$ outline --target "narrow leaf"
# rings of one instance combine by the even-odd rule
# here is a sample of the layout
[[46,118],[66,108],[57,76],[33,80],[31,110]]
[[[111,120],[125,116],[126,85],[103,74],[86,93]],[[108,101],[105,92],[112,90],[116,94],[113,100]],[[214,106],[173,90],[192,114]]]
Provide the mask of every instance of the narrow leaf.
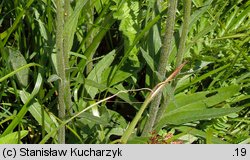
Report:
[[[68,44],[67,52],[68,50],[69,52],[73,44],[74,35],[77,27],[78,19],[82,9],[87,2],[89,0],[78,0],[76,4],[76,7],[73,12],[68,19],[69,20],[65,23],[64,34],[68,36],[69,39],[66,40]],[[67,14],[69,14],[68,12]]]

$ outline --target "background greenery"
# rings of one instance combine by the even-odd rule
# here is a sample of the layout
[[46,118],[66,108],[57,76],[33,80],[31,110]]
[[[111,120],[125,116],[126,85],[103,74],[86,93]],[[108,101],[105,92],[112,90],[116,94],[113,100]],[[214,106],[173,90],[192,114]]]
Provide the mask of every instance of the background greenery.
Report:
[[[233,1],[229,0],[194,0],[190,1],[144,0],[74,0],[70,1],[48,0],[1,0],[0,7],[0,143],[243,143],[250,143],[250,108],[250,58],[249,53],[250,43],[250,1],[246,0]],[[154,114],[158,115],[150,128],[145,127],[152,115],[151,110],[155,100],[150,99],[150,89],[168,77],[184,60],[188,61],[178,76],[157,95],[159,100]],[[144,111],[141,106],[149,99],[154,101]],[[169,3],[176,4],[176,11],[171,12]],[[163,75],[159,70],[163,60],[165,64]],[[168,57],[160,58],[162,53],[168,53]],[[191,3],[191,11],[187,8]],[[162,49],[168,44],[166,50]]]

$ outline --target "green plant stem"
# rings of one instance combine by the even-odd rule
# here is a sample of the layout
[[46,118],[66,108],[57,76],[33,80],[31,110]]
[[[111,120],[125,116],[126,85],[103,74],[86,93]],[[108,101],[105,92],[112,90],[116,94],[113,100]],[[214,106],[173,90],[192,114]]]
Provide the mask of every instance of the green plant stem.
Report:
[[174,79],[186,63],[186,62],[182,64],[166,79],[166,80],[162,82],[157,84],[152,90],[152,91],[146,99],[138,112],[125,132],[122,136],[120,142],[121,143],[127,143],[127,141],[132,133],[135,127],[142,116],[142,115],[144,111],[148,105],[154,98],[155,97],[159,95],[167,84],[169,84],[170,81]]
[[[178,47],[177,57],[176,62],[176,67],[180,65],[182,63],[185,52],[185,44],[187,37],[187,36],[189,29],[189,25],[191,10],[191,5],[192,1],[190,0],[184,0],[184,19],[182,29],[179,46]],[[172,90],[174,91],[168,94],[173,94],[166,97],[165,96],[162,104],[157,114],[157,117],[154,124],[158,123],[165,111],[170,102],[170,97],[173,96],[175,88],[176,88],[177,82],[178,81],[174,81],[172,85]]]
[[40,143],[40,144],[44,144],[52,135],[55,135],[53,134],[68,123],[70,122],[77,117],[83,113],[97,105],[114,97],[121,93],[126,93],[129,91],[120,91],[115,94],[111,96],[101,100],[85,108],[81,111],[77,113],[68,119],[63,121],[60,120],[58,121],[62,123],[56,128],[50,132],[44,137]]
[[176,67],[180,65],[182,63],[184,54],[185,54],[185,43],[186,41],[189,28],[189,23],[191,11],[191,5],[192,1],[190,0],[185,0],[183,1],[184,3],[184,17],[182,30],[181,34],[180,41],[178,48],[176,63]]
[[144,111],[148,105],[154,97],[152,95],[153,92],[151,92],[149,96],[146,99],[142,105],[139,111],[138,111],[136,115],[129,126],[125,132],[122,136],[120,142],[120,143],[125,144],[123,143],[127,143],[127,141],[132,133],[134,129],[141,117]]
[[[70,82],[70,72],[66,70],[69,70],[69,53],[71,48],[69,47],[72,47],[68,45],[70,44],[69,40],[70,38],[68,33],[67,35],[65,31],[64,33],[63,44],[63,51],[64,57],[65,69],[64,71],[66,76],[65,83],[65,106],[70,116],[72,112],[70,108],[71,108],[71,99]],[[70,8],[71,8],[69,0],[67,0],[65,1],[64,10],[64,22],[66,23],[69,19],[71,13],[70,12]]]
[[[162,46],[161,52],[158,65],[158,72],[161,77],[159,78],[165,77],[166,71],[166,67],[170,53],[171,53],[171,48],[174,30],[175,18],[176,9],[177,5],[177,0],[171,0],[169,1],[169,5],[168,14],[167,12],[168,17],[166,21],[167,27],[166,33],[164,37],[164,42]],[[149,113],[149,117],[146,123],[142,133],[143,136],[147,135],[152,129],[155,122],[156,116],[159,108],[160,100],[161,102],[162,93],[158,94],[152,102],[150,108]]]
[[[57,65],[58,75],[60,78],[60,80],[58,82],[58,96],[59,110],[58,115],[61,120],[63,120],[65,117],[65,84],[66,80],[65,69],[65,63],[63,41],[64,35],[63,37],[64,29],[64,14],[63,1],[59,0],[56,0],[56,7],[57,5],[56,11],[57,15],[56,24],[56,40],[57,60]],[[61,144],[65,143],[65,125],[58,130],[58,143],[62,143]]]
[[[139,115],[136,115],[136,119],[132,121],[131,126],[131,127],[129,126],[122,137],[125,137],[118,141],[121,142],[126,143],[129,137],[133,131],[137,123],[140,118],[141,113],[144,111],[147,105],[162,89],[179,73],[182,68],[186,63],[184,63],[178,67],[166,80],[156,85],[153,90],[152,89],[150,94],[144,102],[143,107],[142,106],[140,110],[143,110],[136,113]],[[77,113],[71,117],[67,120],[61,121],[61,123],[60,125],[45,136],[40,143],[40,144],[44,144],[53,134],[61,128],[65,126],[66,124],[70,122],[77,117],[86,111],[97,105],[102,103],[116,96],[121,93],[126,93],[130,90],[126,91],[128,90],[124,91],[120,91],[115,94],[111,96],[101,100],[85,108],[81,111]]]

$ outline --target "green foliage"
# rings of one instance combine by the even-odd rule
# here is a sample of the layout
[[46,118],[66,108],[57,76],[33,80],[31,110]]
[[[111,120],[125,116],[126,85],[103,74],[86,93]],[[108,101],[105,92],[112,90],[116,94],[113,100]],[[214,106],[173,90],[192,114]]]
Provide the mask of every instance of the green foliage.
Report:
[[[28,131],[24,130],[22,131],[19,132],[21,133],[15,132],[11,133],[5,136],[0,138],[0,144],[15,144],[19,143],[20,139],[24,138],[26,135],[27,137]],[[19,135],[20,133],[20,137],[19,139]]]
[[[102,76],[102,75],[106,69],[110,66],[114,59],[114,57],[115,51],[112,51],[100,60],[95,66],[89,74],[87,78],[88,79],[93,81],[98,84],[99,83],[100,85],[102,81],[103,82],[102,78],[106,76]],[[95,96],[98,92],[98,88],[97,88],[93,86],[92,87],[87,85],[85,86],[87,93],[91,96],[89,97],[94,98]]]
[[[46,112],[46,108],[42,108],[42,107],[35,99],[33,103],[32,101],[32,104],[30,104],[29,111],[34,118],[38,123],[40,125],[43,127],[44,127],[45,131],[49,133],[51,130],[55,129],[58,125],[58,123],[52,119],[56,119],[54,115],[52,113],[48,113]],[[20,97],[23,103],[25,104],[27,101],[30,94],[24,91],[20,91]]]
[[[0,144],[9,143],[59,143],[57,131],[65,127],[65,143],[118,143],[122,137],[123,142],[147,144],[151,142],[168,143],[176,142],[191,143],[214,143],[218,144],[227,143],[249,143],[250,122],[249,117],[250,82],[249,33],[250,22],[249,17],[250,3],[243,1],[234,1],[193,0],[187,31],[187,37],[180,41],[184,25],[184,5],[181,0],[177,5],[176,19],[173,25],[174,31],[169,56],[166,60],[167,64],[164,68],[167,77],[174,72],[177,64],[176,57],[179,51],[179,45],[185,43],[183,59],[188,61],[178,76],[164,88],[160,103],[166,107],[161,118],[153,127],[154,132],[147,135],[141,136],[150,112],[143,103],[149,103],[148,98],[155,84],[166,79],[158,73],[160,55],[164,42],[164,36],[167,29],[166,18],[168,14],[168,1],[132,0],[104,0],[92,1],[76,0],[70,1],[68,8],[64,5],[62,38],[64,57],[64,71],[68,88],[66,96],[72,101],[64,118],[58,116],[58,83],[65,80],[59,74],[56,45],[57,31],[55,20],[57,16],[55,0],[41,1],[28,0],[12,1],[4,0],[0,5]],[[164,137],[171,134],[170,138],[163,142]]]
[[[27,63],[25,59],[21,53],[16,50],[15,50],[11,48],[7,48],[8,51],[7,52],[9,56],[9,62],[11,67],[14,71],[21,67],[26,65]],[[28,80],[29,68],[26,68],[16,73],[16,76],[18,80],[18,83],[23,87],[27,87],[28,83]]]

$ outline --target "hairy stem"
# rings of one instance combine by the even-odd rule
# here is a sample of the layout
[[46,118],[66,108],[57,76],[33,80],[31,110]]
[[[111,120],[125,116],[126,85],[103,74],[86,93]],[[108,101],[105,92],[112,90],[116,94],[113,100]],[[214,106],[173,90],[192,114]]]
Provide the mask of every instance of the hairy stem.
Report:
[[[187,37],[188,32],[189,22],[191,11],[191,0],[184,0],[184,19],[182,29],[179,46],[178,47],[177,57],[176,62],[176,67],[178,66],[182,63],[185,52],[185,44]],[[157,117],[156,119],[155,124],[160,120],[166,109],[170,101],[170,97],[174,95],[168,95],[166,98],[165,96],[162,104],[157,115]],[[174,91],[177,84],[177,81],[174,81],[172,85],[173,92],[169,93],[170,94],[174,94]]]
[[[57,15],[56,24],[56,40],[57,60],[57,66],[58,76],[61,78],[58,83],[58,101],[59,105],[58,110],[59,110],[58,115],[61,120],[63,120],[65,117],[65,98],[64,100],[65,94],[65,80],[66,82],[65,67],[64,48],[63,44],[64,22],[64,14],[63,1],[59,0],[56,0],[56,7],[57,5],[56,11]],[[65,125],[58,130],[58,143],[65,143]]]
[[[171,50],[172,41],[173,37],[175,20],[175,16],[177,4],[177,0],[171,0],[169,1],[169,5],[168,14],[167,12],[168,17],[166,21],[167,27],[167,29],[164,38],[164,42],[162,46],[161,52],[158,65],[158,72],[161,77],[159,78],[161,78],[165,77],[166,71],[166,67]],[[156,117],[161,99],[162,94],[160,93],[159,93],[152,102],[150,108],[149,113],[149,117],[143,130],[142,135],[143,136],[147,135],[152,129],[155,122]]]
[[[65,105],[66,109],[71,116],[71,114],[72,112],[70,108],[71,108],[71,99],[70,82],[70,75],[69,71],[67,71],[69,68],[69,54],[71,47],[69,44],[71,43],[67,41],[71,38],[69,38],[69,34],[65,34],[65,31],[64,34],[63,43],[64,51],[63,49],[65,68],[65,77],[66,75],[65,82]],[[70,12],[71,7],[70,5],[70,1],[68,0],[65,1],[64,10],[64,18],[65,24],[68,21],[71,13]]]
[[189,21],[191,12],[191,2],[193,1],[189,0],[184,0],[184,18],[182,30],[180,39],[180,43],[179,43],[177,56],[176,63],[176,67],[180,65],[182,63],[185,49],[185,44],[187,37],[189,25]]

